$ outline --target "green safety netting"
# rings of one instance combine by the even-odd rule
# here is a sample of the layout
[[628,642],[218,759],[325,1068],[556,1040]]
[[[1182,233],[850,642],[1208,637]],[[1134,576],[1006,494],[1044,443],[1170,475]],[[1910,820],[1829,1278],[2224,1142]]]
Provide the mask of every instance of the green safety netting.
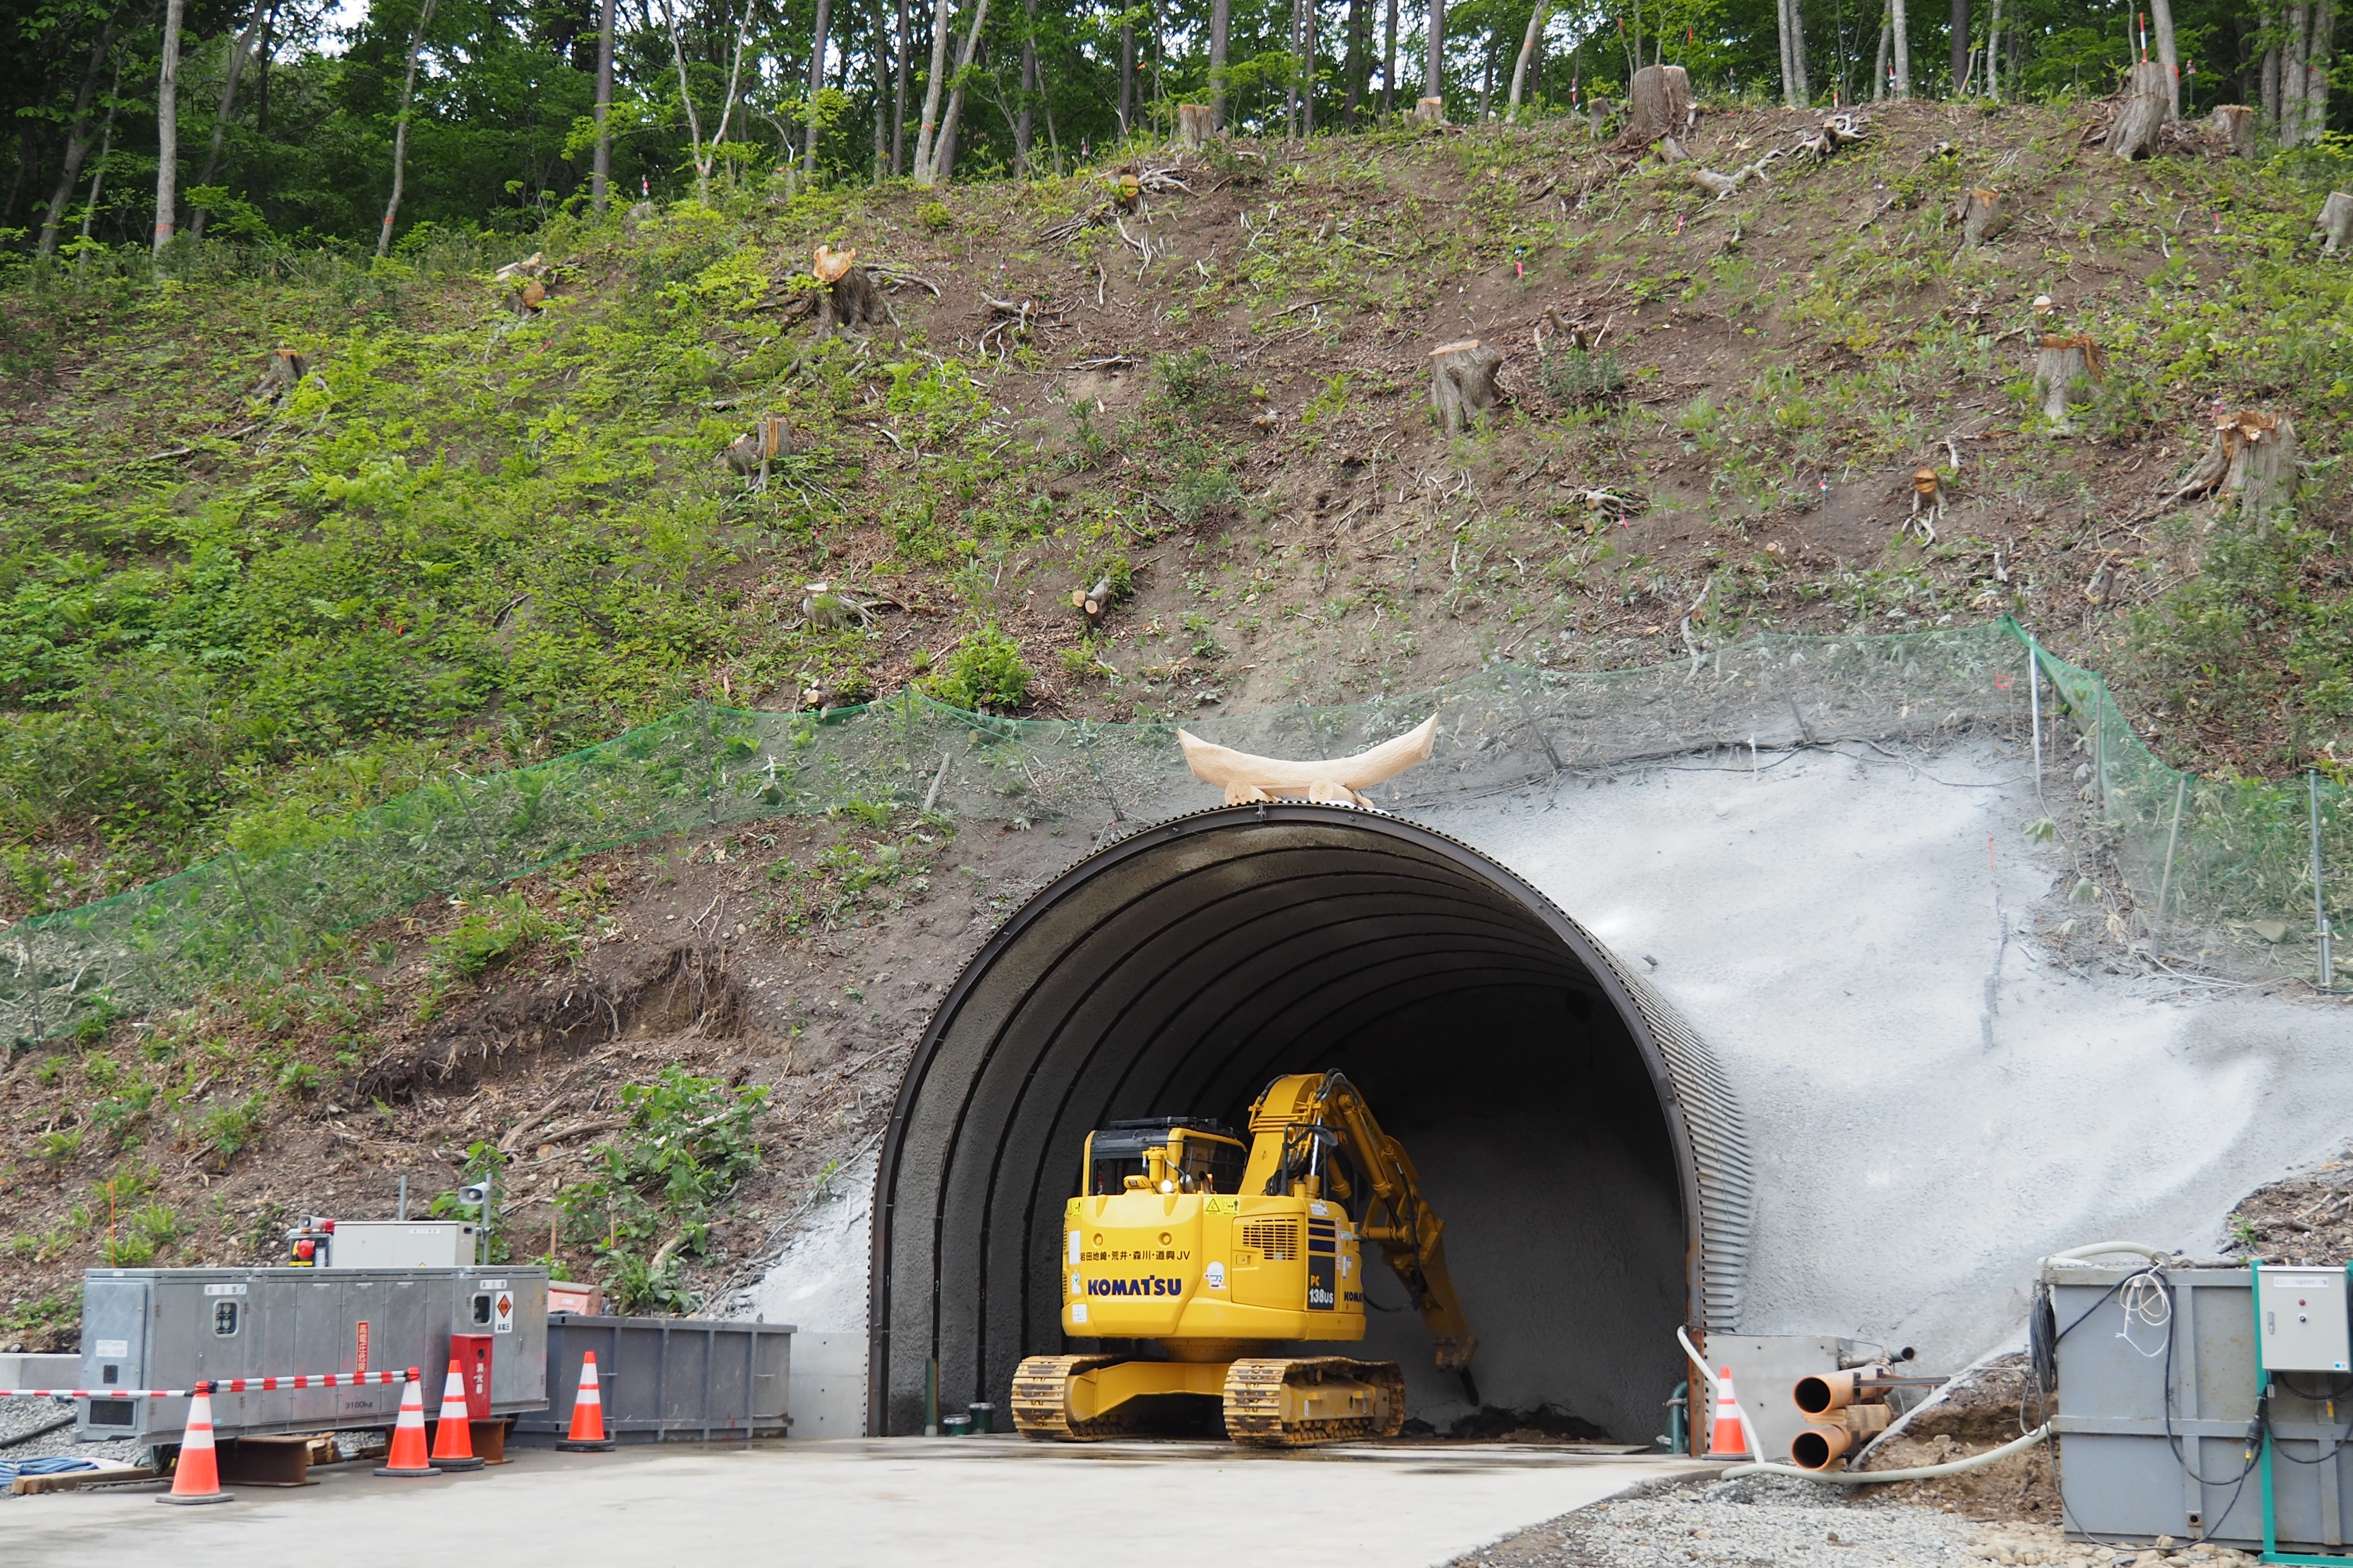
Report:
[[[39,1039],[100,1005],[132,1012],[187,999],[218,982],[283,971],[310,956],[320,938],[398,912],[427,895],[478,889],[586,853],[651,836],[866,803],[970,817],[1141,822],[1215,801],[1185,766],[1173,723],[1020,721],[965,712],[910,691],[864,706],[818,712],[742,711],[699,704],[563,758],[480,779],[453,775],[361,813],[316,842],[255,858],[234,852],[111,899],[22,921],[0,940],[0,1039]],[[2053,657],[2008,618],[1987,626],[1877,636],[1753,637],[1670,664],[1608,672],[1567,672],[1499,663],[1431,690],[1186,721],[1201,737],[1257,754],[1341,756],[1388,738],[1437,710],[1440,720],[1433,759],[1374,792],[1377,805],[1400,811],[1694,751],[1993,733],[2024,744],[2040,712],[2046,788],[2080,797],[2095,846],[2121,872],[2131,907],[2112,911],[2127,938],[2221,971],[2313,972],[2316,863],[2337,913],[2353,881],[2353,836],[2337,784],[2202,778],[2167,768],[2136,736],[2099,676]]]

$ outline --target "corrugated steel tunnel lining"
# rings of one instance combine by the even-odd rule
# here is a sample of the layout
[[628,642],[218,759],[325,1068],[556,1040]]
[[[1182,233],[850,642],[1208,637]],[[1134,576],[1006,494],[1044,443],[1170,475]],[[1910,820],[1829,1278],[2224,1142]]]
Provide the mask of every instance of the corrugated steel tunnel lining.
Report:
[[[1525,881],[1465,845],[1408,821],[1351,807],[1282,804],[1208,810],[1145,829],[1073,866],[1020,909],[971,962],[944,1000],[909,1069],[884,1145],[876,1189],[869,1413],[877,1433],[920,1431],[931,1363],[944,1411],[986,1399],[1004,1407],[1018,1358],[1065,1348],[1058,1320],[1060,1220],[1088,1131],[1116,1117],[1200,1113],[1239,1124],[1257,1090],[1283,1071],[1345,1069],[1417,1162],[1430,1200],[1447,1224],[1449,1258],[1481,1347],[1473,1369],[1486,1405],[1521,1410],[1556,1405],[1629,1441],[1659,1430],[1659,1404],[1683,1374],[1673,1325],[1736,1326],[1751,1218],[1749,1168],[1736,1108],[1707,1047],[1655,993]],[[1440,1426],[1466,1410],[1454,1380],[1436,1374],[1418,1317],[1376,1310],[1361,1355],[1401,1362],[1413,1413]],[[1378,1267],[1366,1284],[1376,1303],[1401,1309],[1403,1287]]]

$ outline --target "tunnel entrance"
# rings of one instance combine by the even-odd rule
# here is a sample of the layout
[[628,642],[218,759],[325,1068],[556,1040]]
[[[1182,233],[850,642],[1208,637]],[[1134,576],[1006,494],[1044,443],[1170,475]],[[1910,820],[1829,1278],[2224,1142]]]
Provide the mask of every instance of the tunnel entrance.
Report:
[[[1711,1052],[1658,994],[1525,881],[1463,844],[1406,820],[1352,807],[1279,803],[1208,810],[1146,828],[1078,863],[1030,900],[974,957],[943,1001],[912,1063],[887,1133],[876,1183],[869,1418],[877,1435],[921,1432],[933,1376],[943,1411],[987,1399],[1004,1410],[1020,1357],[1095,1348],[1060,1333],[1058,1265],[1063,1201],[1075,1191],[1086,1132],[1120,1117],[1201,1114],[1241,1125],[1250,1100],[1277,1074],[1343,1069],[1413,1158],[1447,1230],[1448,1257],[1480,1347],[1472,1367],[1486,1407],[1567,1413],[1624,1441],[1645,1441],[1662,1428],[1661,1403],[1683,1374],[1674,1326],[1736,1327],[1752,1219],[1749,1169],[1737,1111]],[[1375,1264],[1366,1286],[1377,1309],[1358,1354],[1405,1367],[1410,1415],[1444,1431],[1472,1412],[1455,1378],[1436,1373],[1426,1334],[1396,1278]]]

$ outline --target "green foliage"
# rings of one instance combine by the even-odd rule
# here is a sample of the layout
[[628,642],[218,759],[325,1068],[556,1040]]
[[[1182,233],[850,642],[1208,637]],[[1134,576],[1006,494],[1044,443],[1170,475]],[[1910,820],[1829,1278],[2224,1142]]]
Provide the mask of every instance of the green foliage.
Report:
[[1179,408],[1195,411],[1229,390],[1232,373],[1203,344],[1187,349],[1157,354],[1152,359],[1152,373],[1164,395]]
[[36,1154],[43,1163],[53,1167],[60,1167],[74,1162],[80,1154],[85,1134],[81,1128],[74,1127],[44,1132],[36,1138],[34,1145]]
[[469,981],[508,961],[561,928],[532,906],[519,894],[510,894],[470,905],[455,929],[428,940],[429,963],[438,986],[458,981]]
[[266,1096],[257,1094],[241,1102],[223,1106],[197,1119],[193,1129],[196,1138],[226,1164],[258,1138],[265,1124]]
[[941,701],[974,711],[1011,711],[1021,704],[1035,676],[1021,658],[1018,643],[993,625],[985,626],[965,637],[944,661],[944,667],[924,684],[928,693]]
[[590,1242],[602,1256],[617,1304],[623,1311],[684,1310],[692,1301],[677,1281],[677,1258],[702,1248],[711,1220],[741,1179],[758,1167],[761,1155],[754,1127],[768,1099],[765,1085],[735,1089],[670,1066],[650,1083],[626,1086],[619,1096],[629,1121],[623,1135],[594,1151],[601,1167],[590,1180],[561,1189],[556,1201],[577,1237]]
[[1628,384],[1628,376],[1618,356],[1609,350],[1590,350],[1568,346],[1546,354],[1540,361],[1541,382],[1547,395],[1565,407],[1588,407],[1614,400],[1623,393]]

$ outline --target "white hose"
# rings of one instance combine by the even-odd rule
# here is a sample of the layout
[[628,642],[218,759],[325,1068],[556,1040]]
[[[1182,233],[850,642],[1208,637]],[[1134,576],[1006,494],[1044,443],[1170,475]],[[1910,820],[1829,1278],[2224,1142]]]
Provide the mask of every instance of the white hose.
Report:
[[2164,1262],[2173,1255],[2166,1250],[2136,1242],[2117,1240],[2102,1242],[2068,1249],[2052,1254],[2043,1259],[2044,1263],[2080,1262],[2106,1254],[2126,1253],[2136,1254],[2152,1262]]
[[2048,1423],[1997,1449],[1939,1465],[1872,1472],[1810,1470],[1778,1464],[1753,1463],[1730,1467],[1721,1473],[1724,1479],[1763,1474],[1847,1486],[1936,1479],[1976,1469],[2017,1454],[2042,1441],[2051,1430]]

